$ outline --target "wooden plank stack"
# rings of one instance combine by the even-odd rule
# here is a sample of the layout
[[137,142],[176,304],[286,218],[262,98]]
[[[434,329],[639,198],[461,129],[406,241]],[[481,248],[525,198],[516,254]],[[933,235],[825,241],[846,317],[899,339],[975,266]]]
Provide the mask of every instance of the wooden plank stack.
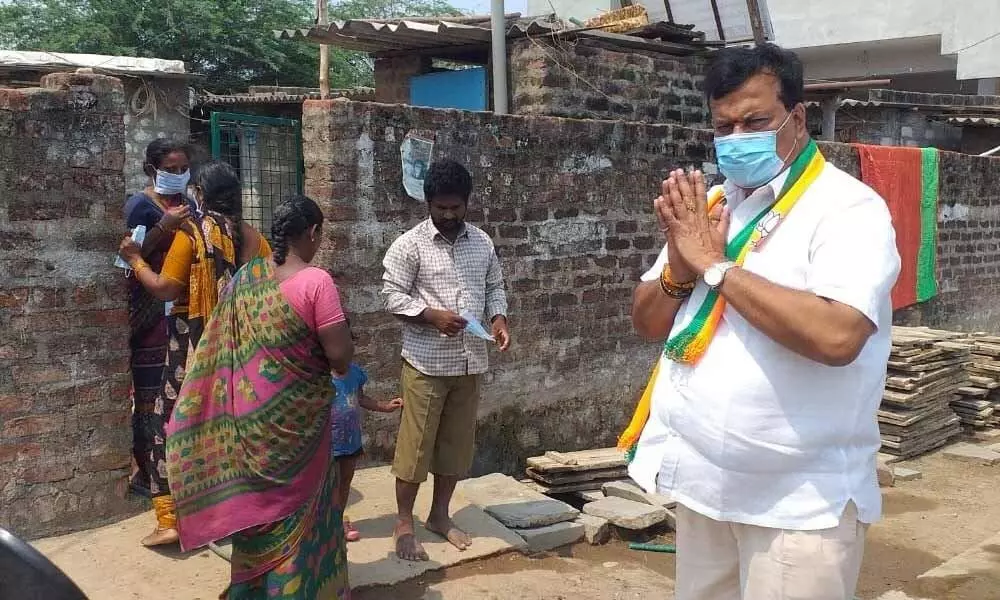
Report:
[[919,328],[894,327],[892,333],[892,349],[889,360],[886,386],[878,415],[883,451],[903,458],[911,458],[944,445],[953,437],[961,433],[960,419],[951,406],[952,401],[961,400],[958,390],[971,384],[965,368],[972,358],[967,345],[953,342],[964,334]]
[[557,494],[581,491],[600,490],[604,483],[628,477],[624,452],[614,448],[605,448],[564,453],[547,452],[542,456],[528,458],[526,473],[532,488],[547,494]]
[[977,428],[1000,426],[1000,337],[983,334],[973,334],[959,341],[969,348],[972,361],[967,365],[966,370],[970,377],[969,384],[959,389],[960,398],[952,403],[952,407],[958,414],[966,427]]

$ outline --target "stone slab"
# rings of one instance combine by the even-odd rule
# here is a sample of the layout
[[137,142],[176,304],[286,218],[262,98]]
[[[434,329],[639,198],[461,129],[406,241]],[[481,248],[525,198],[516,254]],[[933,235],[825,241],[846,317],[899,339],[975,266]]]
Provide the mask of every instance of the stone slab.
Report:
[[531,529],[524,529],[514,530],[525,540],[527,552],[543,552],[578,542],[585,537],[585,527],[582,523],[572,522],[561,522],[543,527]]
[[[172,600],[207,600],[216,598],[229,583],[230,565],[208,549],[183,555],[176,549],[145,550],[138,541],[151,531],[155,520],[151,511],[110,526],[37,541],[33,544],[79,585],[88,597],[95,600],[130,600],[162,597],[167,589]],[[415,507],[418,523],[417,534],[430,556],[430,561],[419,563],[404,562],[395,557],[392,533],[395,522],[395,480],[387,467],[359,470],[354,478],[347,516],[361,532],[362,540],[348,544],[350,582],[356,588],[395,584],[431,571],[524,548],[524,540],[471,503],[461,492],[456,492],[452,505],[456,523],[473,537],[473,545],[462,553],[442,538],[424,530],[419,520],[429,513],[432,485],[422,486]]]
[[575,519],[580,512],[564,502],[551,498],[528,487],[511,477],[496,473],[473,479],[465,480],[459,484],[458,489],[470,501],[507,527],[517,529],[527,529],[541,527]]
[[1000,453],[992,451],[987,448],[965,443],[960,443],[947,447],[942,451],[942,455],[947,458],[960,461],[990,466],[997,464],[1000,460]]
[[893,474],[896,480],[906,482],[904,481],[909,481],[922,479],[922,473],[921,471],[904,467],[895,467],[893,470]]
[[929,598],[994,598],[1000,586],[1000,560],[998,560],[998,549],[1000,549],[1000,531],[991,537],[924,573],[917,578],[914,587],[916,592]]
[[602,499],[606,496],[602,490],[587,490],[574,493],[576,496],[585,502],[594,502]]
[[353,481],[352,499],[345,513],[361,534],[361,541],[349,543],[350,579],[353,589],[379,585],[390,585],[414,578],[424,573],[490,556],[523,549],[524,540],[487,514],[458,489],[454,495],[451,506],[455,524],[473,537],[473,544],[464,551],[460,551],[442,538],[425,530],[419,520],[429,514],[432,486],[428,484],[421,487],[415,506],[415,514],[418,518],[417,535],[429,555],[430,561],[418,563],[403,561],[395,557],[392,534],[395,523],[395,479],[387,466],[358,470]]
[[604,499],[584,505],[583,513],[607,519],[613,525],[631,530],[642,530],[659,524],[668,519],[667,509],[660,507],[616,497],[608,497]]
[[579,516],[576,521],[584,526],[584,536],[588,543],[592,545],[601,545],[606,543],[610,540],[611,530],[609,523],[606,519],[584,513]]
[[645,492],[640,486],[629,480],[623,480],[606,483],[602,486],[602,491],[606,497],[618,497],[655,506],[661,506],[665,508],[669,508],[675,506],[676,502],[670,497],[658,494],[650,494]]

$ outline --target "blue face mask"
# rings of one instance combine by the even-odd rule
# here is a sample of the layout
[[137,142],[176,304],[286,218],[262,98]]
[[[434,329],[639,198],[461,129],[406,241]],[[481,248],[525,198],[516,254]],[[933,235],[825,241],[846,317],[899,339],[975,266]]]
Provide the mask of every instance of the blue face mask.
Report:
[[[778,129],[771,131],[744,133],[737,133],[715,138],[714,142],[719,170],[730,182],[744,189],[756,189],[766,184],[779,175],[784,168],[785,160],[777,154],[777,134],[790,120],[791,112]],[[789,154],[794,151],[794,146]]]
[[160,170],[157,170],[154,180],[154,191],[159,194],[164,195],[173,195],[180,194],[185,192],[190,178],[190,171],[186,171],[180,174],[175,174]]

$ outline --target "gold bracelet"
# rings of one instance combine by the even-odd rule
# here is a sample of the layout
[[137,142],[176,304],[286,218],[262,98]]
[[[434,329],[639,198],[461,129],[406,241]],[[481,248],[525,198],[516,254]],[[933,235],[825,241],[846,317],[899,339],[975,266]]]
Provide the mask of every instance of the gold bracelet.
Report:
[[696,283],[696,279],[688,282],[678,282],[673,279],[670,269],[669,264],[665,264],[661,272],[661,282],[670,287],[680,289],[689,290],[693,290]]
[[683,300],[691,296],[693,288],[687,288],[675,287],[662,278],[660,280],[660,285],[661,289],[667,296],[677,300]]
[[149,269],[150,267],[148,263],[141,259],[137,259],[131,266],[132,270],[137,274],[145,269]]

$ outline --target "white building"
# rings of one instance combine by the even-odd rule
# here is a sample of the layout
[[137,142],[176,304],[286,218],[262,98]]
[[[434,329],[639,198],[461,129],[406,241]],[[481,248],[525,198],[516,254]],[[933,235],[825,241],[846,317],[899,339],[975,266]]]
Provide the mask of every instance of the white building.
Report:
[[1000,0],[835,0],[767,0],[776,43],[797,51],[806,64],[808,77],[816,79],[841,79],[876,77],[925,82],[925,91],[937,91],[948,81],[980,82],[976,85],[966,85],[939,91],[959,91],[997,94],[995,78],[1000,77]]
[[[769,37],[783,46],[796,51],[803,58],[809,79],[854,79],[872,77],[893,79],[893,87],[928,91],[1000,94],[996,78],[1000,78],[1000,0],[758,0]],[[719,39],[710,0],[648,0],[639,3],[646,7],[652,20],[666,20],[668,4],[674,21],[681,24],[692,23],[710,39]],[[530,14],[545,14],[554,9],[561,17],[574,17],[582,20],[620,6],[619,0],[528,0]],[[751,37],[745,0],[716,0],[726,41],[743,41]]]

